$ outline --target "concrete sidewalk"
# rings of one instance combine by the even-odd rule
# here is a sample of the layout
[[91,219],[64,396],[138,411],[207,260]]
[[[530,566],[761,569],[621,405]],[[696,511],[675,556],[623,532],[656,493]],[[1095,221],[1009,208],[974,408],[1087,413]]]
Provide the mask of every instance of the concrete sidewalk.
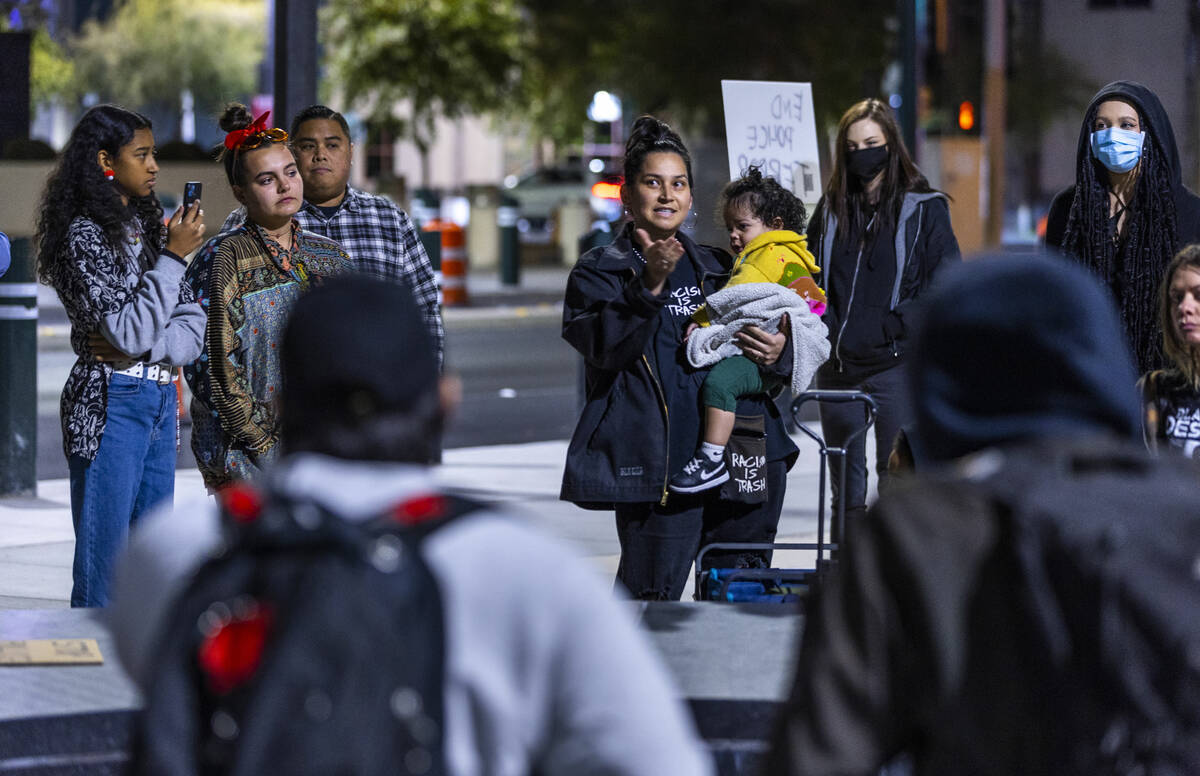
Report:
[[[571,543],[605,575],[614,575],[619,552],[612,512],[583,510],[557,499],[567,446],[565,440],[530,444],[448,449],[436,473],[442,483],[470,496],[505,503],[550,534]],[[69,488],[66,480],[39,481],[36,498],[0,498],[0,608],[57,608],[69,606],[74,539],[70,511]],[[819,459],[817,444],[800,433],[795,437],[801,453],[788,478],[788,488],[777,541],[815,541],[818,469]],[[180,469],[176,476],[176,503],[205,496],[199,473],[194,469]],[[778,553],[776,566],[812,566],[813,554],[803,552]],[[868,441],[868,461],[874,456]]]

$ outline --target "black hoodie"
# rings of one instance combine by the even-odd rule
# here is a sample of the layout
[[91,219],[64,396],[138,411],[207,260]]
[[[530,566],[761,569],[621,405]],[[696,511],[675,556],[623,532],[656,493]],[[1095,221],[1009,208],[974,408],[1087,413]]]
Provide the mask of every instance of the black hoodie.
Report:
[[1113,436],[1127,440],[1135,438],[1140,425],[1132,358],[1121,342],[1120,329],[1113,305],[1093,279],[1068,262],[1052,257],[981,257],[956,273],[948,273],[929,299],[917,329],[909,375],[916,414],[915,430],[926,463],[945,462],[986,448],[1048,437]]
[[[1161,331],[1157,317],[1157,295],[1163,272],[1175,252],[1184,245],[1200,240],[1200,199],[1183,185],[1181,165],[1172,125],[1158,97],[1148,88],[1132,81],[1115,81],[1102,88],[1090,102],[1079,133],[1075,184],[1059,193],[1052,202],[1047,221],[1046,245],[1064,250],[1105,281],[1113,292],[1140,372],[1162,367],[1165,363],[1161,349]],[[1091,123],[1099,104],[1111,100],[1120,100],[1136,107],[1143,130],[1148,136],[1143,149],[1143,169],[1131,207],[1134,214],[1145,217],[1136,231],[1161,229],[1174,222],[1174,234],[1158,240],[1154,234],[1134,236],[1129,230],[1125,241],[1115,249],[1110,237],[1098,235],[1107,225],[1107,174],[1090,150]],[[1160,213],[1146,214],[1146,164],[1161,165],[1161,177],[1171,190]]]

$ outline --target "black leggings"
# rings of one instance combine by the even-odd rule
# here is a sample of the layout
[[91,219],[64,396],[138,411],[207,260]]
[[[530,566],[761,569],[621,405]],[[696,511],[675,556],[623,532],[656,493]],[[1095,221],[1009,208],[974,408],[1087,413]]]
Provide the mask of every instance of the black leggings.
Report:
[[[829,368],[829,363],[818,372],[817,381],[820,389],[858,390],[870,394],[877,404],[878,412],[873,431],[875,439],[875,467],[880,489],[886,486],[888,458],[900,427],[910,422],[912,413],[903,365],[898,365],[865,378],[849,379]],[[868,464],[866,458],[866,434],[847,447],[845,492],[834,473],[830,471],[834,515],[840,499],[845,498],[846,526],[865,514],[868,485]],[[821,404],[820,409],[822,432],[826,444],[831,447],[843,447],[854,430],[861,428],[866,416],[863,405],[856,403],[841,404]]]
[[[714,542],[774,542],[786,488],[786,459],[767,463],[768,500],[760,504],[743,504],[721,500],[717,497],[718,489],[692,495],[671,493],[665,507],[655,503],[617,504],[616,523],[621,552],[617,580],[633,598],[643,600],[679,600],[688,585],[688,571],[701,547]],[[770,565],[770,552],[711,552],[705,556],[704,567],[754,567]]]

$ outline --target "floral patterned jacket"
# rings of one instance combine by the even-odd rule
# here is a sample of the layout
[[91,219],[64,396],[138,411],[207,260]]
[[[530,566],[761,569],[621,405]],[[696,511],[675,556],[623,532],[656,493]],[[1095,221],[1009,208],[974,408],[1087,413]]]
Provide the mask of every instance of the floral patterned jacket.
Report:
[[207,487],[215,490],[236,479],[254,479],[265,464],[275,459],[278,433],[273,400],[281,379],[278,349],[293,302],[315,281],[353,269],[349,256],[333,241],[302,229],[293,221],[291,251],[286,251],[258,226],[250,223],[208,241],[189,268],[185,279],[208,314],[203,351],[195,363],[185,369],[185,377],[192,391],[192,449]]
[[135,222],[128,225],[126,243],[114,249],[98,223],[82,215],[71,222],[50,280],[63,304],[71,324],[71,345],[78,357],[69,374],[60,399],[64,454],[93,460],[99,448],[107,419],[107,392],[114,365],[95,361],[88,345],[88,335],[98,331],[133,359],[182,365],[199,356],[205,317],[190,288],[182,283],[184,262],[166,254],[151,258]]

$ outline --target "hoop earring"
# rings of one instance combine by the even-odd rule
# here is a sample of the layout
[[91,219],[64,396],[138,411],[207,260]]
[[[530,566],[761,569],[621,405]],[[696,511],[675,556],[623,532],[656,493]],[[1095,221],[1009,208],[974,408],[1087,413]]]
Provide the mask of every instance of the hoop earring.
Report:
[[105,180],[110,182],[115,180],[115,174],[114,170],[108,168],[104,168],[103,173]]

